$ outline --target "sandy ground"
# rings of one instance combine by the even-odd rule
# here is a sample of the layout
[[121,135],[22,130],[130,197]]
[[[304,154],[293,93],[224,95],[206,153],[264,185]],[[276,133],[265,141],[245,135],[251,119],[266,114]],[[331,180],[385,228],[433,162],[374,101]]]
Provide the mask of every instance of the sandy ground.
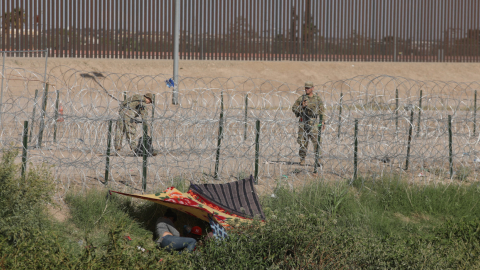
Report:
[[[317,84],[322,84],[326,82],[347,79],[361,75],[387,75],[425,81],[431,80],[465,82],[480,81],[480,63],[402,63],[380,62],[294,62],[284,61],[280,62],[228,61],[216,61],[182,60],[179,65],[179,75],[186,77],[230,77],[241,76],[271,80],[277,80],[291,84],[301,85],[304,81],[309,80]],[[64,65],[78,70],[119,73],[132,73],[146,75],[173,74],[173,60],[108,59],[62,58],[48,58],[48,70],[58,66]],[[23,68],[34,71],[43,73],[45,66],[45,58],[6,58],[6,66]]]

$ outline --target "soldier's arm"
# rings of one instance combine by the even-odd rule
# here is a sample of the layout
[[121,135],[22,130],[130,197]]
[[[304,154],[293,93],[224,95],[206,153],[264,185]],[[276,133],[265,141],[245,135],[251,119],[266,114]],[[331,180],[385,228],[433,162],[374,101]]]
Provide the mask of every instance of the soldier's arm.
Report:
[[292,107],[292,111],[298,118],[300,114],[302,109],[301,105],[302,97],[302,96],[298,98]]
[[148,111],[146,107],[146,100],[144,97],[143,100],[140,102],[139,106],[139,110],[142,120],[146,120],[148,116]]

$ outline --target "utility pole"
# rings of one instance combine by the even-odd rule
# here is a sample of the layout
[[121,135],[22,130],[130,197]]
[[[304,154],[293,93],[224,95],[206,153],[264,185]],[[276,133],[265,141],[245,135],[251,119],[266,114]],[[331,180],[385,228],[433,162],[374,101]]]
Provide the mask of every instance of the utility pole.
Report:
[[178,97],[178,92],[179,82],[178,78],[179,62],[179,48],[180,26],[180,0],[176,0],[175,3],[175,19],[174,40],[174,59],[173,74],[174,86],[173,91],[172,104],[176,105],[179,104]]

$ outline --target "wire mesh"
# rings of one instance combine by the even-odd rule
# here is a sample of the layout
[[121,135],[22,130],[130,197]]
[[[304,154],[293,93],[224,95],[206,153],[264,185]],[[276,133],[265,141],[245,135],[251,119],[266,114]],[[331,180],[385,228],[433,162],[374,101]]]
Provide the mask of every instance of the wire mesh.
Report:
[[[281,181],[292,186],[302,185],[309,179],[340,181],[354,181],[354,122],[358,119],[358,181],[364,181],[365,177],[381,180],[383,175],[402,174],[414,183],[458,181],[468,183],[478,180],[479,136],[476,126],[475,91],[480,88],[479,82],[416,81],[407,78],[387,76],[361,76],[315,86],[315,92],[324,100],[326,126],[322,133],[319,174],[314,175],[314,147],[309,148],[305,167],[299,165],[297,137],[298,122],[291,110],[294,102],[303,92],[303,87],[279,81],[241,77],[223,78],[180,78],[179,105],[171,105],[172,92],[165,81],[170,77],[164,74],[149,76],[145,75],[85,72],[61,66],[51,70],[48,77],[49,91],[44,119],[45,125],[41,147],[37,147],[41,109],[43,75],[19,68],[6,67],[0,141],[3,149],[10,146],[21,148],[23,121],[28,120],[32,132],[28,152],[28,165],[51,164],[58,193],[63,194],[72,187],[89,188],[105,184],[105,170],[108,122],[119,118],[119,103],[126,95],[155,93],[155,103],[150,107],[148,124],[157,156],[148,158],[147,192],[159,191],[181,180],[205,183],[227,182],[254,174],[255,146],[255,121],[260,120],[260,134],[258,188],[271,191]],[[109,184],[119,190],[142,192],[142,158],[135,156],[124,141],[121,154],[110,158]],[[224,107],[223,136],[220,147],[218,180],[214,178],[222,91]],[[448,115],[452,116],[452,143],[453,175],[450,174]],[[412,131],[408,167],[405,171],[410,127]],[[56,91],[59,91],[59,111],[56,111]],[[142,135],[142,127],[138,124],[137,137]],[[35,100],[34,91],[39,89],[39,97]],[[52,140],[56,124],[56,141]],[[38,112],[33,116],[34,106]],[[413,110],[413,123],[410,117]]]

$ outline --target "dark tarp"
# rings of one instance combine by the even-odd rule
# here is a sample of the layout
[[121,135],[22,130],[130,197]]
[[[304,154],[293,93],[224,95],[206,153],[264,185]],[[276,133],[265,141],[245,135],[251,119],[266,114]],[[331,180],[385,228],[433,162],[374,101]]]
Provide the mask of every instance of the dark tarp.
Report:
[[264,221],[265,217],[260,202],[255,190],[253,177],[251,175],[250,178],[224,184],[195,184],[191,183],[189,190],[199,196],[208,201],[221,207],[227,211],[236,215],[248,218],[253,218],[256,216]]

